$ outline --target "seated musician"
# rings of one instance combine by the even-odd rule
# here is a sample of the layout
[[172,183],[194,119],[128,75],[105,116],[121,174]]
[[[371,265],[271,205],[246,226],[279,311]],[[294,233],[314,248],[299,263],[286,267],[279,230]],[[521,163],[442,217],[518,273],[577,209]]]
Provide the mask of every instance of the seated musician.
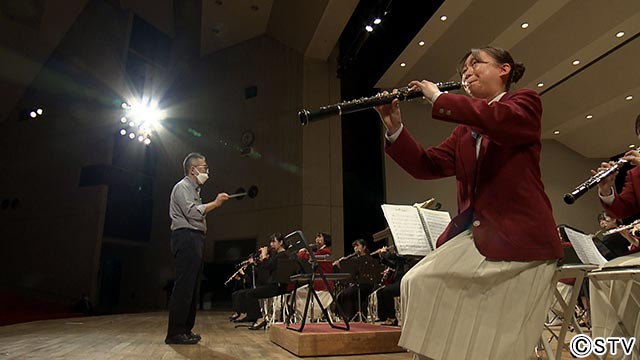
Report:
[[[330,234],[325,232],[318,232],[314,243],[310,244],[313,251],[317,258],[319,267],[325,274],[333,272],[331,262],[321,258],[327,257],[331,255],[331,248],[332,240]],[[296,304],[295,311],[297,316],[301,317],[304,309],[304,305],[308,294],[307,286],[306,285],[296,289]],[[323,281],[315,281],[313,285],[315,290],[321,301],[324,308],[328,307],[332,301],[331,295],[323,291],[327,290]],[[303,261],[310,261],[310,256],[306,248],[303,248],[298,251],[297,257]],[[322,315],[320,311],[312,311],[309,315],[311,320],[313,320]],[[317,307],[317,303],[314,297],[312,301],[313,309]],[[330,287],[333,287],[333,281],[329,281]]]
[[384,272],[393,272],[393,277],[391,282],[376,292],[377,299],[378,319],[383,321],[382,325],[391,326],[397,326],[398,322],[395,309],[394,298],[400,296],[400,286],[401,280],[404,275],[419,260],[402,256],[395,252],[389,251],[387,247],[384,247],[379,250],[381,263],[389,267]]
[[252,253],[246,261],[246,264],[241,266],[234,275],[233,279],[236,280],[236,290],[233,291],[231,295],[232,299],[232,309],[234,310],[234,314],[229,317],[229,320],[235,322],[245,322],[246,318],[239,319],[241,314],[239,301],[244,295],[242,294],[250,290],[254,287],[254,277],[255,279],[255,287],[266,283],[265,271],[259,271],[256,268],[258,255],[253,253]]
[[[640,163],[640,153],[636,150],[630,150],[622,157],[634,167],[627,172],[624,186],[619,193],[614,186],[616,172],[601,181],[598,185],[598,190],[601,203],[609,216],[620,219],[628,218],[640,212]],[[592,322],[592,337],[620,336],[616,330],[615,334],[617,318],[611,311],[604,300],[599,296],[591,296]],[[640,306],[635,299],[640,299],[640,282],[632,280],[629,299],[624,313],[621,317],[622,322],[636,339],[640,337],[640,324],[638,317]],[[614,308],[618,308],[621,302],[626,301],[624,297],[626,282],[619,280],[608,282],[599,282],[608,293],[609,299]],[[632,254],[619,257],[608,262],[602,267],[631,266],[640,266],[640,253],[632,253]],[[597,172],[603,171],[612,166],[615,162],[602,162]],[[640,135],[640,114],[636,119],[636,135]],[[638,237],[633,237],[629,239],[633,246],[638,246]],[[594,294],[595,288],[592,280],[589,291]],[[634,234],[638,229],[634,229],[630,232]],[[620,350],[614,358],[621,355]]]
[[[327,233],[323,232],[319,232],[316,236],[314,246],[318,248],[314,252],[315,255],[331,255],[331,235]],[[301,248],[298,253],[298,257],[302,260],[309,260],[310,256],[305,248]]]
[[601,230],[593,236],[599,238],[606,247],[610,250],[611,254],[605,254],[606,260],[611,260],[617,257],[625,255],[629,253],[629,248],[630,244],[633,240],[627,232],[618,232],[607,235],[602,235],[603,233],[616,227],[622,225],[622,221],[611,217],[605,212],[603,212],[598,215],[598,220]]
[[[592,237],[600,240],[606,247],[609,251],[602,254],[605,259],[610,260],[629,253],[629,241],[630,235],[626,232],[617,232],[612,234],[602,235],[607,231],[613,229],[622,224],[622,221],[612,218],[604,211],[598,214],[597,218],[600,228]],[[554,296],[549,312],[547,326],[558,326],[562,324],[562,320],[560,315],[564,312],[558,301]],[[557,283],[556,288],[564,300],[568,301],[572,293],[572,289],[575,279],[562,279]],[[579,299],[583,309],[589,310],[588,279],[585,279],[585,285],[583,285]],[[584,321],[589,322],[589,311],[586,311]],[[572,247],[570,243],[565,243],[564,246]]]
[[[372,264],[374,261],[370,255],[366,241],[362,239],[357,239],[352,244],[354,251],[357,255],[347,260],[337,261],[336,267],[343,268],[342,263],[351,262],[356,262],[354,278],[352,278],[352,285],[342,291],[337,295],[336,300],[342,312],[338,312],[338,307],[333,305],[333,311],[337,313],[343,318],[351,320],[357,314],[359,309],[364,312],[367,310],[366,302],[368,297],[372,292],[373,288],[373,284],[369,281],[361,276],[360,270],[367,263]],[[360,291],[360,308],[358,305],[358,291]]]
[[270,246],[272,253],[270,257],[267,247],[260,248],[260,261],[258,265],[259,272],[264,270],[267,275],[267,283],[245,291],[243,290],[238,297],[238,307],[236,311],[240,313],[236,321],[253,321],[253,324],[248,328],[251,330],[256,330],[266,327],[266,322],[261,313],[259,299],[268,298],[276,296],[285,293],[287,289],[287,283],[278,283],[276,279],[276,275],[278,260],[287,256],[284,245],[284,240],[281,234],[277,233],[270,236]]

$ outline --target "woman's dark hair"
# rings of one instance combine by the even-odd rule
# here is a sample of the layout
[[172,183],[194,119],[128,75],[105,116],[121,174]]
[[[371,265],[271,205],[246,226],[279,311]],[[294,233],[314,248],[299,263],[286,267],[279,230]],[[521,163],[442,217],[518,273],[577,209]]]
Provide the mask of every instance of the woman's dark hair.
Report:
[[617,224],[619,225],[623,223],[621,221],[610,216],[604,211],[602,212],[600,212],[597,217],[598,222],[609,219],[613,220]]
[[328,247],[330,247],[332,243],[331,236],[329,233],[323,232],[319,232],[318,235],[320,235],[323,237],[325,245]]
[[366,241],[363,239],[358,239],[352,242],[352,247],[357,245],[361,245],[368,249],[368,245]]
[[480,60],[479,55],[481,51],[484,51],[500,64],[508,64],[511,66],[511,70],[507,79],[505,86],[506,90],[508,91],[512,83],[518,82],[522,77],[525,71],[525,67],[523,63],[516,63],[509,52],[503,49],[489,46],[478,48],[472,49],[461,58],[458,68],[458,72],[462,75],[462,68],[467,60],[470,56],[474,59],[478,61]]
[[275,232],[277,233],[274,233],[269,236],[269,240],[270,242],[274,240],[278,241],[279,242],[283,242],[284,240],[283,234]]

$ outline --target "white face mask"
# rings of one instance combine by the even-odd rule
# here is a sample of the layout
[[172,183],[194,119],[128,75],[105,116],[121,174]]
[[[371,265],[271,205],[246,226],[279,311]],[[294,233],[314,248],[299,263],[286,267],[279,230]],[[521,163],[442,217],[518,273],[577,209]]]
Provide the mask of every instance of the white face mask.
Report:
[[209,176],[207,173],[202,173],[198,172],[197,176],[196,174],[197,181],[198,181],[200,185],[202,185],[208,180]]

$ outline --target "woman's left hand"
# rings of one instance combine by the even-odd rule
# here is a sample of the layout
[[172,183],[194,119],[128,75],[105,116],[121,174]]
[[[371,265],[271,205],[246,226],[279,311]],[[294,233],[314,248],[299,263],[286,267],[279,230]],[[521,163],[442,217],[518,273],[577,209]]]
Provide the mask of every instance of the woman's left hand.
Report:
[[418,88],[421,90],[426,99],[430,101],[436,93],[440,92],[439,88],[432,82],[425,80],[420,81],[414,80],[409,83],[408,86],[413,89]]
[[640,165],[640,152],[637,150],[629,150],[622,158],[630,162],[633,166],[637,166]]

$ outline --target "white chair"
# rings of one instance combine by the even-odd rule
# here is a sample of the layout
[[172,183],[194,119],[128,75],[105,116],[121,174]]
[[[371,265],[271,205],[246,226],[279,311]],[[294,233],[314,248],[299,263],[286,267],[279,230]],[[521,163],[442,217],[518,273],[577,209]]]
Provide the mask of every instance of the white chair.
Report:
[[[551,333],[551,337],[547,341],[544,337],[544,332],[541,336],[540,342],[550,360],[560,360],[563,347],[566,346],[564,342],[569,326],[572,324],[576,332],[583,334],[575,317],[574,307],[575,308],[582,284],[588,272],[597,268],[595,265],[561,265],[556,271],[551,283],[554,288],[554,296],[558,306],[562,310],[561,312],[555,311],[562,321],[562,325],[558,334],[545,324],[545,329]],[[575,282],[572,288],[570,297],[567,302],[558,290],[556,286],[559,280],[567,278],[575,278]],[[553,338],[557,339],[557,347],[555,352],[551,349],[550,342]],[[539,349],[536,346],[536,355]],[[542,359],[539,355],[537,359]]]
[[[588,275],[594,290],[592,291],[591,298],[598,297],[601,303],[605,305],[606,310],[616,318],[615,327],[612,334],[606,334],[606,336],[620,336],[626,338],[632,338],[634,329],[629,329],[625,323],[625,313],[628,310],[635,314],[633,307],[640,308],[640,298],[638,298],[637,288],[633,291],[634,285],[637,287],[640,280],[640,267],[624,268],[618,268],[612,267],[597,271],[593,271]],[[624,289],[619,299],[613,303],[610,298],[613,291],[613,285],[617,282]],[[637,338],[632,350],[635,359],[640,357],[640,348]]]

